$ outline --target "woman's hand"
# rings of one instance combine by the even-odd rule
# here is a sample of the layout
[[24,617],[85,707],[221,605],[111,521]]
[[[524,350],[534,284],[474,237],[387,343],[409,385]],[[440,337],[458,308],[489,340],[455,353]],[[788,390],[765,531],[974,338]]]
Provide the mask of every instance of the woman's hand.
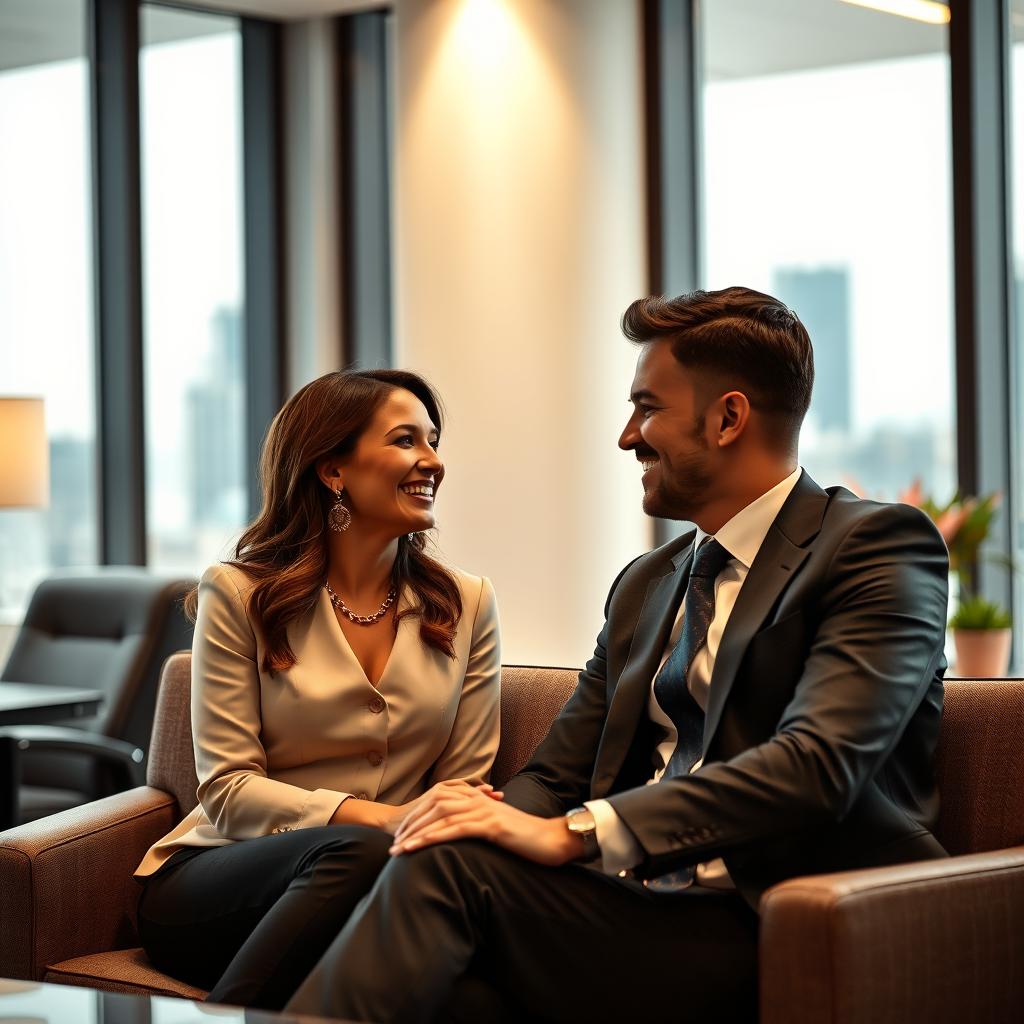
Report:
[[564,817],[543,819],[502,804],[490,787],[461,786],[438,792],[437,786],[421,798],[396,831],[392,854],[410,852],[432,844],[466,838],[484,839],[524,858],[550,866],[558,866],[580,857],[583,852],[581,840],[567,829]]
[[[343,801],[330,820],[328,824],[356,824],[380,829],[394,835],[404,821],[428,800],[461,789],[472,791],[477,788],[462,780],[452,780],[436,784],[419,797],[400,805],[393,805],[350,797]],[[487,784],[480,787],[491,799],[500,801],[504,795]]]

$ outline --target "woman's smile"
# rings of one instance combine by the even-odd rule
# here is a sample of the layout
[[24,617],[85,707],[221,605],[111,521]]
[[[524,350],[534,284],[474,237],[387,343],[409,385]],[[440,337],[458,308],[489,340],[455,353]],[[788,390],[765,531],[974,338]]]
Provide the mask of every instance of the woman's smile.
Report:
[[401,485],[399,489],[403,493],[407,495],[414,500],[424,505],[429,506],[433,504],[434,494],[434,487],[433,480],[427,481],[419,481]]

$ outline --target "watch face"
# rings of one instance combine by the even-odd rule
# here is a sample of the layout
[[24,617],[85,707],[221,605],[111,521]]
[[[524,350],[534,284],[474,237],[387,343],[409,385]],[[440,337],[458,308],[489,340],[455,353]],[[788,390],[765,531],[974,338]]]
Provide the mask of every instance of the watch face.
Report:
[[601,856],[596,831],[596,822],[592,813],[586,807],[571,811],[566,815],[566,826],[570,832],[579,836],[582,842],[582,859],[588,863],[596,860]]
[[584,834],[594,831],[595,827],[593,816],[589,810],[581,810],[569,814],[567,818],[567,827],[571,832]]

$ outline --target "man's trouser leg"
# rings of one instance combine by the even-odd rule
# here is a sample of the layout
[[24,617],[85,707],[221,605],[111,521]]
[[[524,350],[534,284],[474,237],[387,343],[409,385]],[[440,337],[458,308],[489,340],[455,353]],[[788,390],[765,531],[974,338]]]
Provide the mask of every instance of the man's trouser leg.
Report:
[[461,841],[395,857],[288,1005],[287,1010],[393,1024],[432,1021],[448,1004],[458,979],[469,969],[520,1007],[531,1019],[561,1021],[648,1019],[707,1021],[753,1019],[756,1005],[756,914],[735,894],[692,889],[672,894],[650,892],[641,885],[578,866],[546,869],[482,841]]

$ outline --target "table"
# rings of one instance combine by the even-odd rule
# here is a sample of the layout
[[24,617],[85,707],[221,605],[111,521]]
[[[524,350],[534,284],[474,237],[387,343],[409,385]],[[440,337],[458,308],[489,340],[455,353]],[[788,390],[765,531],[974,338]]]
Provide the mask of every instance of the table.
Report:
[[7,725],[45,724],[74,718],[87,717],[96,713],[104,699],[103,691],[87,689],[12,682],[0,682],[0,726]]
[[326,1024],[327,1018],[271,1012],[208,1004],[169,997],[133,995],[105,992],[79,987],[0,979],[0,1021],[23,1021],[35,1024],[181,1024]]
[[[12,682],[0,682],[0,726],[48,724],[95,715],[104,699],[103,691],[87,689]],[[18,758],[17,741],[14,737],[0,735],[0,831],[17,823],[18,789]]]

